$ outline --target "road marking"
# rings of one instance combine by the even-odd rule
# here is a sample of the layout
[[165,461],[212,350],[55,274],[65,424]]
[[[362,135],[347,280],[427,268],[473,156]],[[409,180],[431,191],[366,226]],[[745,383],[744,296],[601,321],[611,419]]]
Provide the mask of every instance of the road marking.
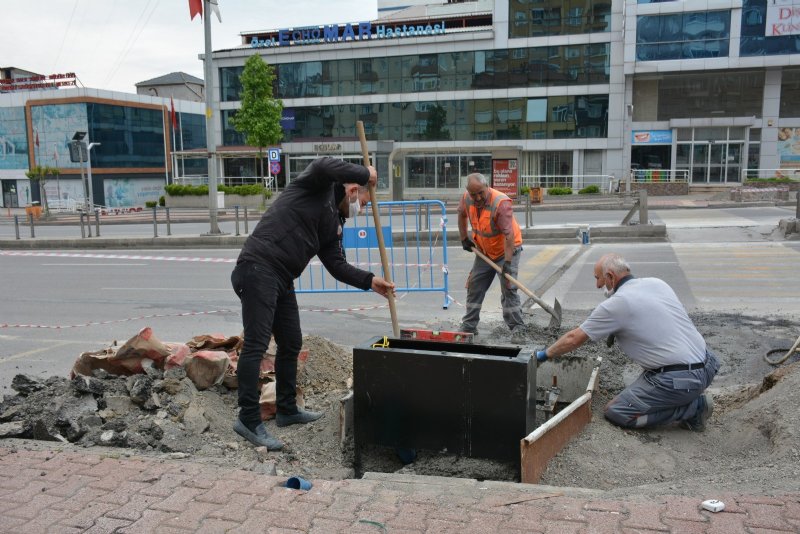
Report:
[[71,344],[73,344],[76,342],[59,342],[50,346],[10,355],[9,356],[0,358],[0,363],[3,363],[34,355]]
[[146,266],[150,264],[146,263],[43,263],[42,266],[57,266],[78,267],[119,266]]
[[205,288],[201,287],[195,288],[186,288],[164,287],[137,287],[133,288],[129,287],[102,287],[101,290],[118,291],[129,291],[133,292],[150,291],[194,291],[198,292],[221,291],[232,292],[233,288]]

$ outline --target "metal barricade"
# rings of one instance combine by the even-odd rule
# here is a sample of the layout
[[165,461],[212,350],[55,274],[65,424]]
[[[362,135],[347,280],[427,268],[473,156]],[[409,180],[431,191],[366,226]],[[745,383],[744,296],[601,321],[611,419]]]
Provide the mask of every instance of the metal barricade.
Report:
[[[393,282],[398,294],[409,292],[442,292],[444,310],[449,306],[446,228],[447,218],[444,202],[436,200],[378,202],[378,210]],[[364,212],[353,219],[348,219],[343,229],[344,246],[348,261],[359,268],[382,274],[381,259],[371,210],[373,205],[368,204]],[[314,258],[295,282],[296,293],[336,293],[357,292],[361,290],[337,281],[327,271],[318,259]],[[431,218],[439,217],[439,224],[432,224]]]

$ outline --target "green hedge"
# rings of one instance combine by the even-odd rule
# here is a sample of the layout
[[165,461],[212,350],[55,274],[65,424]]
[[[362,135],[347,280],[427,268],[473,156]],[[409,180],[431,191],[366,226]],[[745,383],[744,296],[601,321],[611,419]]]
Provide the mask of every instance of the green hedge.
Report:
[[597,194],[601,191],[598,185],[589,185],[578,191],[578,194]]
[[792,183],[797,181],[787,177],[773,177],[771,178],[747,178],[745,183]]
[[[232,186],[226,186],[221,184],[217,186],[217,190],[226,194],[245,196],[261,195],[267,198],[271,197],[272,191],[267,189],[262,185],[256,184]],[[190,185],[171,184],[164,187],[165,191],[171,196],[208,196],[208,185],[202,185],[198,186]]]
[[572,195],[572,188],[568,187],[552,187],[547,189],[548,195],[552,196],[563,195]]

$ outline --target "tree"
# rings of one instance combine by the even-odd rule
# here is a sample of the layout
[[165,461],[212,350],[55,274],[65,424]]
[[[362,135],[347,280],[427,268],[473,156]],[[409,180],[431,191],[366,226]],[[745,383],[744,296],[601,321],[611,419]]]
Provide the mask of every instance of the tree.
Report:
[[58,176],[61,172],[58,168],[46,166],[40,166],[38,165],[25,172],[26,177],[32,182],[36,182],[40,193],[40,197],[42,200],[42,207],[45,214],[49,214],[46,192],[44,185],[50,177]]
[[260,55],[252,55],[246,62],[240,80],[242,85],[241,98],[241,107],[231,119],[231,123],[237,131],[244,134],[247,144],[258,148],[258,158],[261,164],[261,176],[263,179],[263,148],[278,142],[284,137],[280,122],[284,103],[278,99],[273,98],[273,84],[275,79],[274,68],[264,62]]

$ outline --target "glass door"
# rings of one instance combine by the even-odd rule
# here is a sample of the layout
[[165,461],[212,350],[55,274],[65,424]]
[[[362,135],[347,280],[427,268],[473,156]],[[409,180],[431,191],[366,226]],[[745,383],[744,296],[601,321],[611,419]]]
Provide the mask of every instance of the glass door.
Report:
[[700,141],[692,145],[692,169],[691,176],[692,183],[706,183],[708,180],[709,158],[709,143]]

